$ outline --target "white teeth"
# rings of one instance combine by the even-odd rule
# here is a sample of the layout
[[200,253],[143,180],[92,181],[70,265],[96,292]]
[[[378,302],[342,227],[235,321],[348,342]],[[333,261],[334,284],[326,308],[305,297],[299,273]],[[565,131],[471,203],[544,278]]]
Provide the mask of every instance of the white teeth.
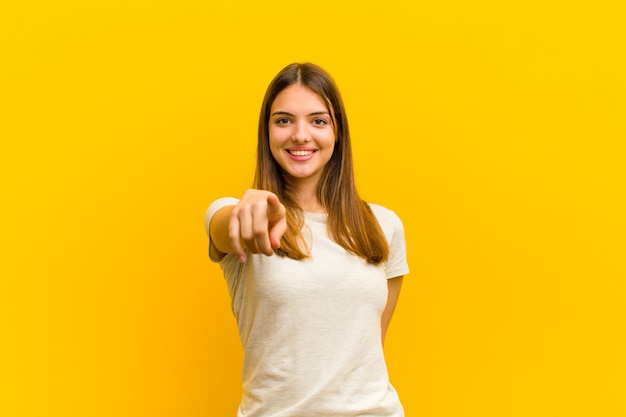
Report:
[[294,150],[290,151],[290,153],[295,156],[307,156],[313,153],[313,151],[301,150]]

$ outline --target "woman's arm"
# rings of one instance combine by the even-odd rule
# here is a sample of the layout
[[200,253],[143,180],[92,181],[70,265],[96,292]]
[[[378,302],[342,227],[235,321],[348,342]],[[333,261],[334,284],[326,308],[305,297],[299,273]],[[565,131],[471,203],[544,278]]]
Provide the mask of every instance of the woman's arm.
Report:
[[388,296],[387,303],[382,315],[381,324],[382,333],[381,335],[382,341],[384,344],[386,333],[394,311],[398,300],[403,280],[403,276],[399,276],[397,277],[388,279]]
[[235,206],[233,205],[220,208],[212,217],[208,228],[211,240],[218,251],[225,254],[234,252],[231,245],[228,231],[229,227],[230,217]]

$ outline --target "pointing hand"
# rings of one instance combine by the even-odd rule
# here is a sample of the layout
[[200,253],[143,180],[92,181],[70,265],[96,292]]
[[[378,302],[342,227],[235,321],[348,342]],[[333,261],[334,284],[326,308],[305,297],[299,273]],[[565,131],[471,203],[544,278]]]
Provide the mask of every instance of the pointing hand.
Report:
[[260,253],[271,256],[276,248],[280,247],[280,240],[287,229],[286,214],[286,209],[275,194],[268,191],[251,189],[245,192],[240,201],[232,211],[229,226],[229,236],[233,250],[240,262],[246,262],[245,248],[252,253]]

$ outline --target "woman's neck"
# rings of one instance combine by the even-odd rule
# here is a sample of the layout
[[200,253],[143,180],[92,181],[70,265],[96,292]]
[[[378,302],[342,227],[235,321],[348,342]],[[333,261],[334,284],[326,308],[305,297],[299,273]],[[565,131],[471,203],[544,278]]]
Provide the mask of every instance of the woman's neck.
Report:
[[313,213],[321,213],[326,214],[327,212],[326,208],[324,208],[315,198],[315,202],[310,201],[305,203],[300,203],[299,201],[299,204],[301,208],[304,212]]
[[295,189],[295,195],[296,201],[301,209],[306,212],[313,213],[327,213],[326,209],[321,203],[318,198],[317,193],[317,184],[293,184]]

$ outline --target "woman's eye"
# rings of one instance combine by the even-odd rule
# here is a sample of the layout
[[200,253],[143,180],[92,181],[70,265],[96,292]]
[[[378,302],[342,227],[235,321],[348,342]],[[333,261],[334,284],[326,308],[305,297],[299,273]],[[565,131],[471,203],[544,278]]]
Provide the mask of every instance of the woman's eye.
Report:
[[278,125],[284,125],[289,123],[289,119],[285,118],[281,118],[279,119],[278,119],[274,122]]
[[317,118],[318,119],[314,119],[313,123],[316,125],[327,125],[328,123],[325,119]]

